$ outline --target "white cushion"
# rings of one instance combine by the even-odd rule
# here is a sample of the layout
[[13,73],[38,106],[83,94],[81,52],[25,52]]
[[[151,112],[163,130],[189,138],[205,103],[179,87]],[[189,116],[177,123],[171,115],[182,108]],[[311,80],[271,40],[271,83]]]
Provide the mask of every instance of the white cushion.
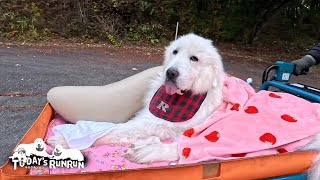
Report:
[[103,86],[66,86],[53,88],[48,92],[47,97],[49,102],[58,114],[62,116],[67,120],[74,123],[79,120],[106,121],[116,123],[122,123],[128,121],[137,111],[143,107],[143,99],[149,83],[152,78],[161,70],[161,65],[144,71],[120,81]]

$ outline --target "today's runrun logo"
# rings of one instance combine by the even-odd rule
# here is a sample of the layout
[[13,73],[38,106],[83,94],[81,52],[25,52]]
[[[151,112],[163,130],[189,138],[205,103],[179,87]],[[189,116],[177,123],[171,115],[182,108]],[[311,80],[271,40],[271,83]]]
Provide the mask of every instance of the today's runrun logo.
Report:
[[46,146],[42,138],[37,138],[33,143],[29,144],[21,144],[16,147],[13,155],[9,157],[14,166],[14,170],[18,166],[22,167],[29,166],[47,166],[50,168],[54,168],[58,167],[65,168],[84,168],[84,156],[79,150],[75,149],[65,149],[60,145],[55,146],[55,147],[51,154],[48,154],[46,150],[47,150]]

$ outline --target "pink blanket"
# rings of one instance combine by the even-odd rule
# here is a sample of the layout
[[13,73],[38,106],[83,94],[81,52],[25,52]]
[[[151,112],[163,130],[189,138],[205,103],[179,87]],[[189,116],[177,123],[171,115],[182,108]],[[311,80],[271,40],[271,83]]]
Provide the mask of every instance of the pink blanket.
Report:
[[[84,169],[72,168],[73,169],[61,168],[55,168],[48,169],[50,168],[44,166],[38,167],[34,166],[30,168],[29,173],[31,175],[56,174],[71,173],[93,172],[122,170],[133,169],[148,168],[153,167],[170,166],[177,165],[177,162],[161,162],[146,164],[139,164],[133,163],[124,158],[124,152],[129,146],[129,144],[108,144],[103,146],[95,147],[91,147],[81,151],[87,160],[86,164]],[[60,116],[56,116],[56,118],[51,121],[49,125],[46,137],[53,136],[52,128],[55,126],[67,123],[67,122],[63,120]],[[47,150],[50,155],[52,152],[53,148],[47,145]]]
[[[179,148],[180,158],[179,162],[163,162],[148,164],[137,164],[130,162],[123,157],[124,151],[128,148],[129,144],[110,144],[97,147],[93,147],[80,151],[85,155],[88,160],[84,169],[68,169],[62,168],[50,169],[46,167],[32,167],[28,173],[32,175],[91,172],[133,169],[176,165],[177,163],[181,164],[192,163],[210,160],[222,160],[290,152],[294,151],[309,142],[314,134],[320,132],[320,105],[311,103],[302,99],[289,94],[264,91],[255,93],[251,86],[239,79],[230,76],[225,82],[224,91],[224,104],[202,124],[184,132],[179,142]],[[58,116],[50,123],[46,138],[53,135],[51,129],[55,126],[66,123],[62,118]],[[51,153],[52,148],[47,145],[48,153]]]
[[249,157],[274,154],[294,151],[310,142],[313,136],[320,132],[320,104],[312,103],[305,100],[289,94],[264,91],[260,91],[256,94],[251,86],[246,83],[242,80],[232,77],[228,77],[225,82],[224,91],[224,104],[206,120],[205,123],[185,131],[179,142],[179,146],[180,159],[179,164],[192,163],[210,160],[232,159],[242,157]]

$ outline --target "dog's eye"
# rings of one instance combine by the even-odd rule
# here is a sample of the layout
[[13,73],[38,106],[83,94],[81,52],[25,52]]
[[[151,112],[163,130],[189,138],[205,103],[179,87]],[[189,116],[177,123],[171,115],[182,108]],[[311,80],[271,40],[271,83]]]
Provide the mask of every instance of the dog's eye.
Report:
[[175,55],[179,52],[176,50],[174,50],[173,53]]
[[192,61],[198,61],[198,58],[195,56],[191,56],[190,59]]

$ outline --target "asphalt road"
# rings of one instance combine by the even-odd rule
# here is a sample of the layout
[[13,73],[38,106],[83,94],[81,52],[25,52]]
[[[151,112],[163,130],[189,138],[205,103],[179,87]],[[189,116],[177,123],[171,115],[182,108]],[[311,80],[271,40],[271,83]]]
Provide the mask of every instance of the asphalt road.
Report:
[[[76,47],[72,48],[56,47],[46,47],[46,48],[19,46],[0,46],[0,167],[7,161],[9,155],[17,143],[31,126],[41,111],[46,102],[46,94],[51,88],[56,86],[103,85],[120,80],[124,78],[146,69],[160,64],[162,56],[158,56],[157,60],[149,58],[152,54],[145,55],[138,52],[139,55],[134,55],[128,50],[118,54],[118,50],[113,50],[101,48],[88,48]],[[255,87],[259,86],[262,73],[265,67],[269,65],[268,63],[258,63],[246,60],[242,58],[229,57],[227,56],[224,61],[227,72],[235,76],[245,79],[249,77],[253,78]],[[299,77],[299,81],[311,84],[320,87],[319,78],[319,71],[315,71],[304,77]]]
[[123,56],[111,55],[113,53],[79,49],[66,51],[62,48],[56,48],[49,51],[46,49],[39,49],[32,47],[28,47],[0,46],[0,141],[0,167],[6,162],[10,153],[18,142],[23,136],[33,123],[46,103],[46,94],[52,87],[68,85],[74,86],[87,85],[105,85],[122,79],[148,68],[159,65],[159,62],[150,61],[139,59],[134,63],[127,61],[123,61]]

